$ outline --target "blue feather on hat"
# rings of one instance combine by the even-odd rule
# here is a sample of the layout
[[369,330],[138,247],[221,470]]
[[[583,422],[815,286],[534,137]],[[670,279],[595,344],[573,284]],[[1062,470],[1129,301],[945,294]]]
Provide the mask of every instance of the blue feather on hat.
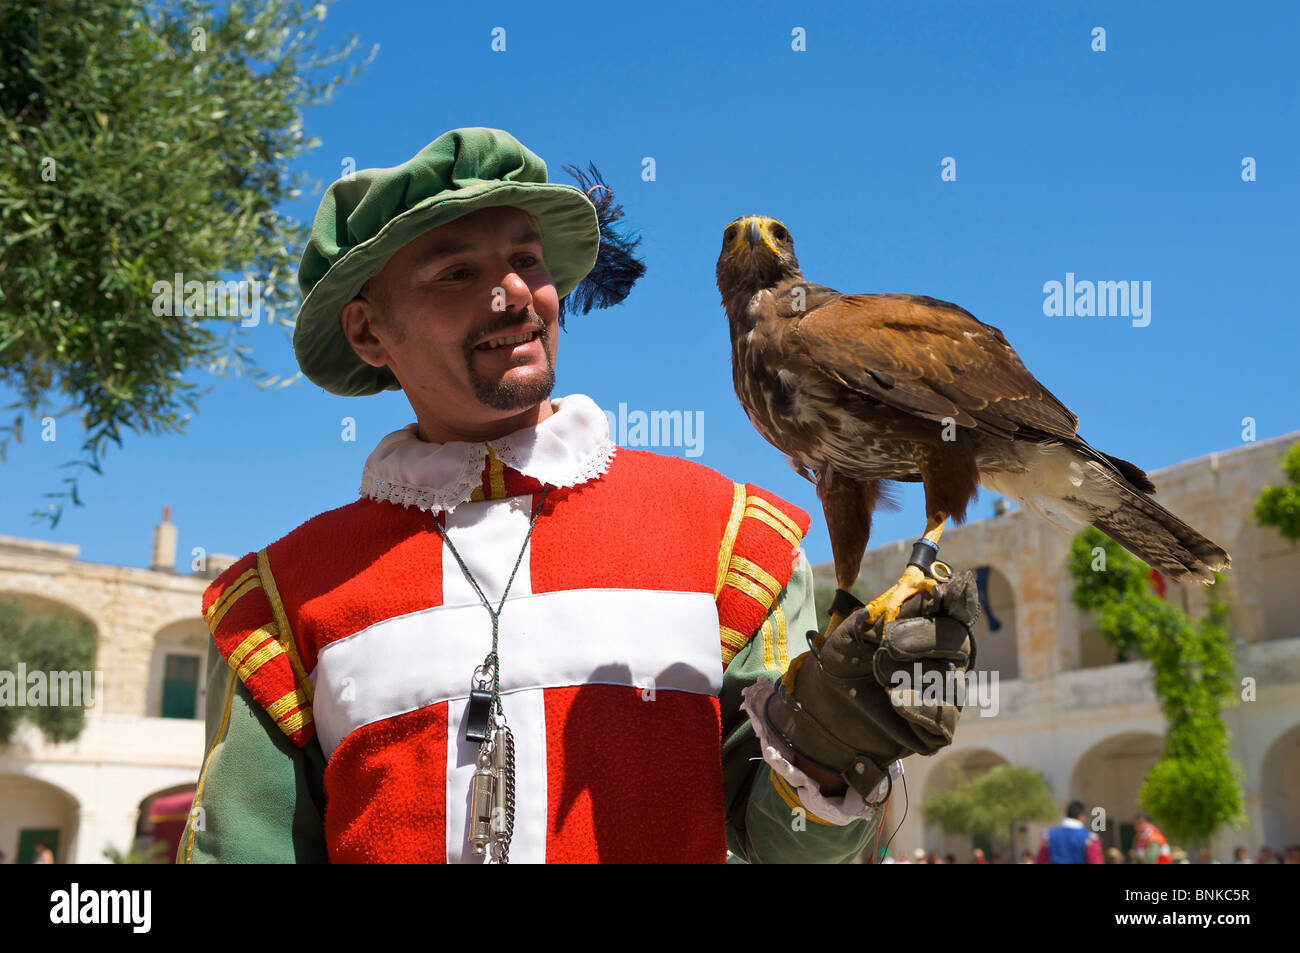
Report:
[[573,309],[585,314],[596,308],[603,309],[619,304],[627,297],[632,287],[645,273],[645,263],[633,253],[642,240],[636,233],[622,231],[614,226],[624,215],[622,206],[614,203],[614,193],[605,183],[593,163],[589,163],[589,175],[573,166],[565,166],[564,170],[576,180],[596,208],[600,230],[600,243],[595,265],[582,281],[560,302],[559,314],[560,326],[564,326],[566,310]]

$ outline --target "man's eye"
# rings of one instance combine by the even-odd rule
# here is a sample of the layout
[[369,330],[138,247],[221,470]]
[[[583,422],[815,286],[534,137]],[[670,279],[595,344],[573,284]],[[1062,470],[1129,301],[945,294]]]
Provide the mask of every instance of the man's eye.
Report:
[[457,277],[459,276],[468,274],[468,269],[464,268],[459,268],[444,276],[439,280],[446,281],[461,280]]
[[540,264],[540,260],[536,256],[530,255],[521,256],[521,260],[517,263],[519,267],[526,268],[530,268]]

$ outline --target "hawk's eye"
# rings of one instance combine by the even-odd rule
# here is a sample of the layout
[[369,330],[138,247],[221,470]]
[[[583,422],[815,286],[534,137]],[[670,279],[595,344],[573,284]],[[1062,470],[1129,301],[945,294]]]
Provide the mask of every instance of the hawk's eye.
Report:
[[787,239],[788,234],[782,226],[778,225],[773,227],[772,232],[773,236],[779,241],[783,242]]
[[723,241],[729,243],[733,241],[736,233],[736,226],[729,226],[725,232]]

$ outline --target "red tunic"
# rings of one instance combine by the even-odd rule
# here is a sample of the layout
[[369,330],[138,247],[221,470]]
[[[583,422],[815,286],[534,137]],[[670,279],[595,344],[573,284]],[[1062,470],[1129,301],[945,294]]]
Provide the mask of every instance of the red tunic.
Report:
[[[518,798],[511,860],[723,862],[726,854],[718,695],[724,666],[759,626],[792,573],[807,514],[753,486],[736,484],[690,461],[621,449],[599,479],[549,492],[501,616],[502,699],[516,739]],[[330,859],[337,862],[432,862],[468,860],[466,806],[474,750],[461,725],[474,668],[491,647],[490,620],[425,510],[364,499],[319,516],[227,570],[205,593],[204,610],[219,650],[289,738],[300,747],[318,739],[325,755],[325,830]],[[541,484],[487,458],[481,493],[444,516],[449,536],[495,606],[521,545]]]

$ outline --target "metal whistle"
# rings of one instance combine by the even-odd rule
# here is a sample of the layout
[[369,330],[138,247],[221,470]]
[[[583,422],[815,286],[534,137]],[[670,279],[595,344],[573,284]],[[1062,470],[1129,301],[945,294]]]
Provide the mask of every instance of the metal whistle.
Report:
[[484,745],[479,748],[471,792],[472,815],[470,840],[474,855],[484,855],[492,838],[492,820],[496,789],[502,786],[497,784],[492,765],[493,757]]
[[508,785],[507,780],[507,729],[498,726],[492,733],[492,771],[497,781],[494,787],[492,832],[495,840],[505,836],[508,821],[507,806]]

